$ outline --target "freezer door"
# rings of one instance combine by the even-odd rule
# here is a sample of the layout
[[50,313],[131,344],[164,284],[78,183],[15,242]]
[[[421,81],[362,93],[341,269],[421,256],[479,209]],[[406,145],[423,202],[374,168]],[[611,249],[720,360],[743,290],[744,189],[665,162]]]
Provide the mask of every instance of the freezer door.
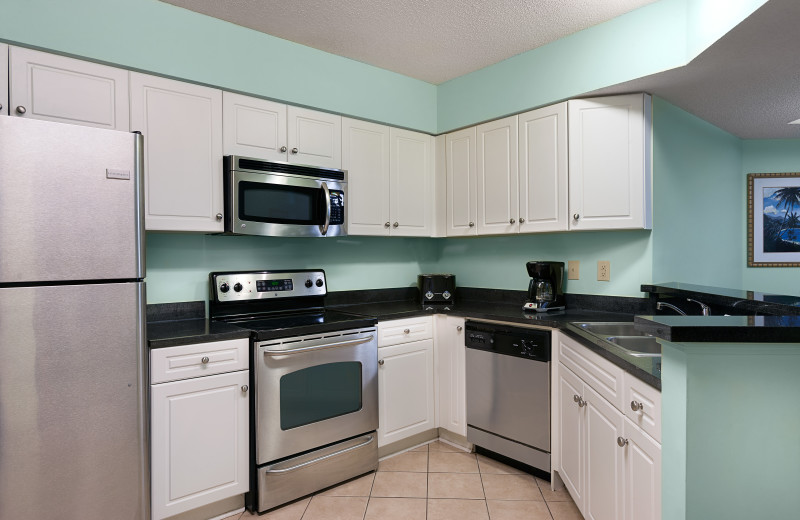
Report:
[[142,254],[143,229],[141,221],[140,168],[141,136],[136,134],[13,117],[0,118],[0,261],[0,284],[17,282],[138,279],[144,278]]
[[144,361],[143,282],[76,286],[66,285],[29,288],[0,288],[0,519],[21,519],[25,518],[75,520],[109,518],[124,520],[149,520],[149,481],[146,409],[146,365]]

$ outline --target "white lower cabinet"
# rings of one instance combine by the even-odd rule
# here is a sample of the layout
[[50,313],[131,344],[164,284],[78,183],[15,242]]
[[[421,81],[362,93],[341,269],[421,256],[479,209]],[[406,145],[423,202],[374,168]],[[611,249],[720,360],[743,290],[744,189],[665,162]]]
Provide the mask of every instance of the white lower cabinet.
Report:
[[435,354],[437,403],[438,414],[437,427],[443,428],[453,433],[466,437],[466,400],[465,367],[464,318],[444,315],[435,315]]
[[[661,518],[661,445],[629,418],[619,409],[563,363],[558,362],[558,428],[558,465],[556,469],[580,511],[587,520],[657,520]],[[596,355],[569,338],[559,335],[560,353],[565,345],[574,352],[581,354],[586,363],[581,366],[586,373],[599,379],[608,374],[599,368],[591,367]],[[660,398],[657,406],[652,412],[660,416]],[[626,381],[632,376],[624,374]]]
[[0,115],[8,115],[9,94],[8,89],[8,59],[9,49],[7,44],[0,43]]
[[[432,316],[418,319],[390,321],[379,323],[378,373],[379,391],[379,413],[378,446],[380,447],[426,431],[435,428],[434,347],[432,336]],[[401,331],[410,331],[405,335],[410,335],[415,330],[428,330],[428,338],[404,342],[390,339],[387,346],[383,338],[390,338],[382,330],[394,330],[399,326]]]
[[[151,429],[152,519],[158,520],[201,507],[249,491],[249,370],[236,371],[170,381],[151,385]],[[154,350],[151,354],[151,365],[183,363],[187,359],[199,356],[203,365],[212,365],[209,359],[214,353],[214,343],[190,345],[191,353],[182,352],[176,356],[170,355],[170,348]],[[247,339],[238,341],[238,347],[246,357],[248,343]],[[187,347],[175,347],[185,351]]]

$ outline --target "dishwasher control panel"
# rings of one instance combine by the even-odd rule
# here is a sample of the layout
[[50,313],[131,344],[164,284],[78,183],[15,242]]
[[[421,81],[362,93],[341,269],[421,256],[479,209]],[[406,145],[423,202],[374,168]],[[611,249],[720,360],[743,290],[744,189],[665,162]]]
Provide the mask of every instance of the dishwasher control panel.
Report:
[[466,321],[465,330],[465,346],[469,348],[538,361],[551,361],[551,335],[549,331],[477,322]]

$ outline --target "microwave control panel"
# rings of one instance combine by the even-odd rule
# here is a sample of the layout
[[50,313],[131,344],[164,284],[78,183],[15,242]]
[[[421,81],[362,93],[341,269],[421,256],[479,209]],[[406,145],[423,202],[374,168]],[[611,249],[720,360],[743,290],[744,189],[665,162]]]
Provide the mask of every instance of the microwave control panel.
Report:
[[330,225],[344,225],[344,192],[339,190],[330,190],[330,204],[331,208],[330,219]]

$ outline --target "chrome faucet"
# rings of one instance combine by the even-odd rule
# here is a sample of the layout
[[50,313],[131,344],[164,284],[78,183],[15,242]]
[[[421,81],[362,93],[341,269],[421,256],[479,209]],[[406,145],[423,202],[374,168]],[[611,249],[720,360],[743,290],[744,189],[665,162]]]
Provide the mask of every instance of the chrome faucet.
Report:
[[709,306],[700,301],[688,298],[687,297],[687,301],[696,303],[700,305],[701,307],[701,311],[703,316],[709,316]]
[[664,302],[658,301],[656,307],[657,310],[662,310],[662,308],[666,307],[671,309],[675,311],[681,315],[686,316],[686,313],[676,306],[666,302]]

